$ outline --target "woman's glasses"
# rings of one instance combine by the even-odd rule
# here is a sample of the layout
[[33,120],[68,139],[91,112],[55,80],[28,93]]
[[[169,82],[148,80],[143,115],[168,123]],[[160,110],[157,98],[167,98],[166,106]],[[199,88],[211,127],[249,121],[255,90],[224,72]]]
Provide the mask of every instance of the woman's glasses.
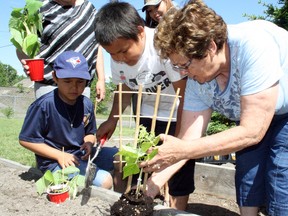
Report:
[[175,70],[179,71],[186,70],[188,69],[192,62],[192,59],[191,59],[187,61],[188,62],[183,65],[179,66],[171,63],[172,64],[172,68]]

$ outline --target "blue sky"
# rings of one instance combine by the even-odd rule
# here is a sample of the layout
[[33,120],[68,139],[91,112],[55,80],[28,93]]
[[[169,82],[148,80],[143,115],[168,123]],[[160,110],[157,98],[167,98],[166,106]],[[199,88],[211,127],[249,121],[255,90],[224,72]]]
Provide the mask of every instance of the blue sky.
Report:
[[[225,21],[229,24],[234,24],[248,20],[243,15],[244,13],[258,15],[262,15],[265,8],[260,4],[258,4],[258,0],[204,0],[207,5],[215,10],[218,14],[222,16]],[[25,0],[9,0],[1,3],[0,12],[0,61],[4,64],[9,64],[18,71],[18,74],[24,74],[22,67],[16,56],[14,47],[9,40],[10,40],[10,35],[8,25],[10,14],[13,8],[23,7],[25,3]],[[144,0],[124,0],[130,3],[139,11],[140,14],[144,19],[144,15],[141,10]],[[111,76],[110,70],[110,66],[109,55],[105,52],[105,69],[106,77]],[[105,4],[109,2],[109,0],[90,0],[94,5],[98,9]],[[173,0],[181,7],[186,1],[184,0]],[[274,0],[261,0],[266,3],[271,3],[277,6],[276,1]]]

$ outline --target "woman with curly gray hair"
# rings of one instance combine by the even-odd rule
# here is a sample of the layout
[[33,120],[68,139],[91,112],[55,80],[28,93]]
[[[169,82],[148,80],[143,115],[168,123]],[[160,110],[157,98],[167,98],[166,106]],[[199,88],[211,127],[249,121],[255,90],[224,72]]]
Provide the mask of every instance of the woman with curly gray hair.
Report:
[[[164,179],[168,179],[189,159],[195,159],[212,155],[224,155],[236,151],[236,166],[235,181],[237,200],[241,215],[256,216],[260,206],[266,206],[269,215],[288,215],[288,159],[288,51],[288,32],[272,23],[264,20],[258,20],[245,22],[235,25],[227,25],[222,18],[200,0],[191,0],[181,9],[167,14],[159,24],[154,39],[155,46],[162,58],[170,60],[174,68],[180,73],[189,77],[185,91],[184,108],[181,127],[178,138],[171,136],[162,136],[164,144],[158,147],[158,153],[151,161],[140,164],[147,171],[158,171],[148,180],[150,185],[160,184],[153,179],[160,175]],[[204,136],[213,111],[216,111],[237,122],[237,126],[210,136]]]

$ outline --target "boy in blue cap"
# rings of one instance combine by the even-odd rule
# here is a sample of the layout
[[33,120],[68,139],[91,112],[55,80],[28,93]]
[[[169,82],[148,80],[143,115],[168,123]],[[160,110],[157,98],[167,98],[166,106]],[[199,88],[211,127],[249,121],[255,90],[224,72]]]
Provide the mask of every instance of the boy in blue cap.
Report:
[[[66,51],[59,55],[54,62],[54,66],[53,79],[58,87],[53,91],[44,95],[31,104],[27,112],[19,137],[19,141],[22,146],[34,152],[36,156],[37,166],[42,172],[49,170],[53,172],[59,169],[72,165],[78,166],[81,175],[85,175],[85,171],[87,166],[87,159],[91,152],[93,144],[95,143],[96,123],[94,112],[93,105],[89,98],[82,95],[87,81],[91,79],[88,69],[88,65],[86,59],[82,54],[72,51]],[[93,181],[93,185],[109,189],[113,187],[113,180],[109,171],[113,171],[113,156],[118,151],[117,148],[106,148],[104,147],[96,159],[97,168],[96,175]],[[64,147],[64,153],[61,151]]]

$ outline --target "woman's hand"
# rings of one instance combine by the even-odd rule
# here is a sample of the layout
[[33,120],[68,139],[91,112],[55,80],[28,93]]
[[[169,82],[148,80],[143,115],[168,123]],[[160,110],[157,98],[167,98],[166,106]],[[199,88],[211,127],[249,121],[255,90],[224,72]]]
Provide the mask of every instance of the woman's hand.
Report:
[[156,156],[152,159],[150,161],[142,162],[139,167],[144,167],[144,171],[147,172],[161,171],[175,163],[183,159],[184,159],[185,149],[186,148],[181,146],[185,141],[179,139],[175,137],[168,135],[161,134],[160,137],[163,142],[164,143],[160,146],[155,148],[158,148],[158,152]]

